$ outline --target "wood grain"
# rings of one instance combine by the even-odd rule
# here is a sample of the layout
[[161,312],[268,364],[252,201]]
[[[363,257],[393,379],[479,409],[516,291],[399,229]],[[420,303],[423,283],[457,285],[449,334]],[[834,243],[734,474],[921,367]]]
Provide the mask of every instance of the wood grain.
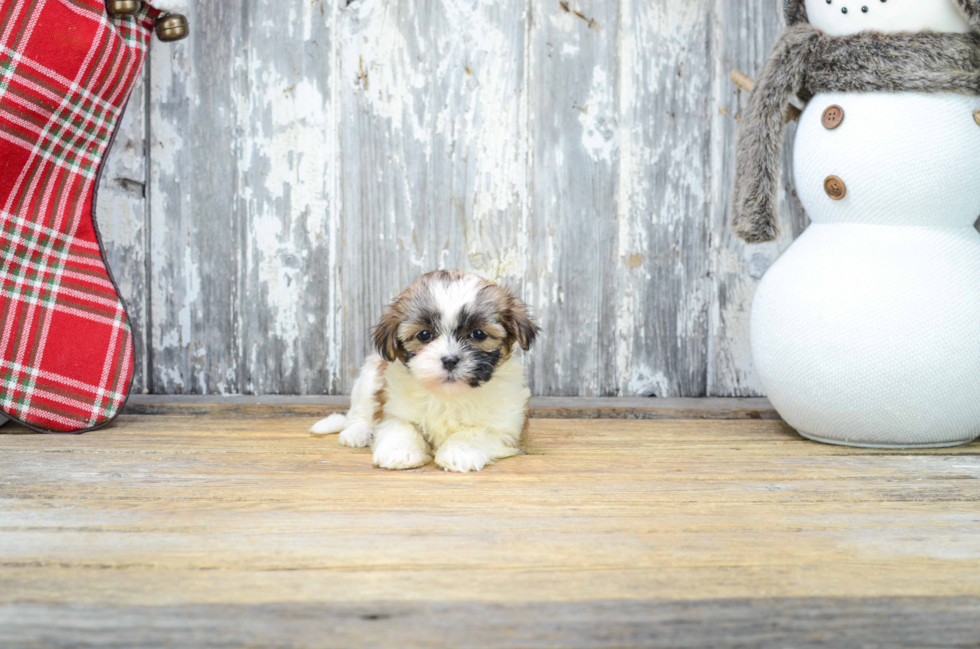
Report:
[[343,210],[341,226],[343,245],[336,263],[328,270],[341,276],[342,296],[336,307],[342,314],[343,330],[326,343],[335,347],[332,359],[338,366],[341,389],[348,391],[369,347],[369,335],[388,302],[418,276],[433,269],[461,267],[520,289],[526,258],[526,128],[524,52],[525,0],[358,0],[339,10],[340,111]]
[[617,393],[615,358],[618,260],[616,206],[619,168],[620,117],[617,46],[620,30],[619,4],[593,0],[529,3],[532,18],[528,49],[528,93],[531,149],[530,206],[525,297],[538,314],[542,330],[530,372],[534,393],[549,396],[561,395],[604,396]]
[[41,637],[46,647],[173,647],[287,646],[465,648],[552,647],[556,649],[580,649],[618,647],[670,648],[788,646],[806,648],[864,649],[868,647],[959,648],[976,646],[976,620],[980,612],[978,598],[877,598],[855,599],[805,598],[787,600],[625,601],[526,603],[481,603],[396,602],[257,605],[182,605],[143,607],[61,607],[38,604],[0,605],[0,625],[10,646],[33,645]]
[[256,394],[296,394],[336,392],[342,388],[336,339],[341,274],[338,269],[340,194],[338,155],[339,79],[332,4],[325,0],[308,0],[293,3],[265,2],[242,3],[242,38],[231,77],[238,82],[232,111],[236,122],[235,155],[241,208],[241,237],[235,249],[242,255],[238,281],[241,298],[235,318],[236,334],[223,343],[238,343],[237,390],[229,387],[200,391]]
[[620,74],[621,149],[618,199],[618,250],[615,256],[619,288],[616,324],[618,396],[706,396],[709,365],[709,314],[711,298],[710,253],[711,121],[714,113],[712,51],[705,44],[714,18],[714,1],[630,0],[620,3],[622,31],[618,43]]
[[[539,419],[695,419],[714,420],[759,419],[775,420],[779,417],[767,399],[753,398],[726,399],[722,398],[699,399],[683,398],[654,399],[646,398],[600,398],[536,397],[531,400],[530,415]],[[215,416],[224,418],[245,417],[300,417],[323,416],[335,412],[345,412],[349,407],[349,398],[334,396],[300,397],[290,396],[232,397],[150,395],[137,395],[130,399],[124,411],[128,414],[146,415]]]
[[[112,428],[83,436],[40,436],[7,425],[0,439],[0,637],[56,645],[78,637],[108,637],[126,622],[133,630],[118,637],[156,642],[171,622],[186,637],[213,630],[216,638],[241,638],[243,633],[289,632],[303,638],[311,615],[344,618],[350,644],[403,629],[409,639],[457,637],[437,626],[427,631],[401,618],[445,613],[471,632],[513,609],[518,634],[542,633],[534,647],[568,635],[553,621],[591,615],[594,631],[628,628],[623,647],[671,626],[693,638],[720,638],[695,628],[691,619],[717,619],[745,638],[789,638],[823,628],[829,637],[867,639],[921,605],[920,619],[937,647],[960,641],[980,602],[980,466],[977,446],[922,452],[883,452],[826,446],[804,441],[781,422],[760,420],[533,420],[523,456],[504,461],[476,475],[447,474],[430,467],[402,474],[372,469],[368,451],[340,448],[333,438],[315,438],[305,432],[316,417],[125,416]],[[550,622],[530,614],[535,610],[555,616]],[[377,615],[378,625],[363,625],[365,615]],[[771,611],[788,613],[775,627]],[[926,610],[945,623],[926,623]]]
[[241,121],[248,122],[236,108],[247,99],[248,55],[243,39],[252,3],[194,2],[188,8],[192,37],[178,43],[166,44],[154,39],[149,59],[150,87],[149,114],[150,148],[149,312],[145,326],[150,335],[148,390],[156,393],[242,392],[247,384],[241,361],[244,354],[241,306],[245,241],[262,233],[248,231],[246,217],[249,204],[241,172]]
[[[781,205],[783,236],[773,244],[744,246],[728,228],[736,126],[746,98],[729,79],[735,67],[756,76],[783,24],[773,0],[619,0],[243,0],[229,3],[183,2],[193,25],[190,39],[174,44],[152,43],[146,101],[136,94],[105,176],[99,214],[113,266],[145,346],[136,387],[163,394],[347,394],[369,345],[369,332],[388,300],[420,273],[436,268],[463,267],[517,288],[536,310],[545,332],[529,360],[531,388],[540,396],[758,397],[763,391],[752,365],[748,331],[752,296],[766,270],[808,224],[792,189],[792,124],[788,130]],[[145,160],[140,158],[142,132],[150,134]]]

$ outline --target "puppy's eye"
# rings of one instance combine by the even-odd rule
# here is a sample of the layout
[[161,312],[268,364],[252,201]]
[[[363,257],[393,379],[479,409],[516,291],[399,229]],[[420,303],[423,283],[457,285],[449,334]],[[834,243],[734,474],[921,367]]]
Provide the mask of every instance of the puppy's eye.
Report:
[[425,343],[431,341],[433,337],[433,335],[431,331],[426,330],[421,332],[417,335],[417,339],[421,342]]
[[484,331],[480,330],[476,330],[470,333],[470,338],[475,341],[481,342],[487,339],[488,335]]

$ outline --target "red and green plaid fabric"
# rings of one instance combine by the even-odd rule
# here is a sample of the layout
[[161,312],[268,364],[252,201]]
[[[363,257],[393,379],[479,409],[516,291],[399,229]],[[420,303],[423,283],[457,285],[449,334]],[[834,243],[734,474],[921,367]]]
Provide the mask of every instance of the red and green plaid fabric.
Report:
[[0,0],[0,412],[40,431],[79,432],[104,425],[116,416],[128,396],[133,374],[133,340],[128,316],[104,261],[92,210],[99,170],[144,60],[157,11],[147,6],[135,17],[108,17],[103,0]]

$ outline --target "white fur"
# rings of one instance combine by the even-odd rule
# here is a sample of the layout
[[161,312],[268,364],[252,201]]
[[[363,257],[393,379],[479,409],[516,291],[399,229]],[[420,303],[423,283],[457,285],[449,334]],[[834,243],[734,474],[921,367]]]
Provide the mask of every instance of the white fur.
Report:
[[344,430],[347,426],[347,416],[339,413],[335,413],[316,423],[310,430],[311,433],[318,435],[327,435],[336,434]]
[[[959,33],[968,33],[971,29],[970,25],[952,0],[890,0],[884,3],[879,0],[832,0],[831,5],[824,0],[805,0],[809,23],[828,34],[834,36],[848,35],[867,30],[872,30],[885,33],[914,32],[929,30],[938,32]],[[863,6],[869,8],[867,13],[862,11]],[[847,7],[847,14],[841,11]]]
[[[413,469],[431,462],[434,451],[436,464],[447,471],[465,472],[476,471],[497,460],[520,454],[519,444],[531,391],[525,385],[523,363],[516,355],[501,364],[490,381],[478,388],[463,387],[450,394],[434,392],[415,378],[401,362],[388,363],[382,377],[377,370],[386,363],[377,355],[371,355],[354,387],[351,409],[341,423],[340,415],[333,415],[315,425],[313,431],[323,435],[340,432],[338,427],[342,422],[341,444],[356,447],[372,446],[375,466],[388,469]],[[375,395],[381,377],[386,385],[384,419],[376,428],[372,419],[378,404]]]
[[365,363],[352,391],[352,406],[346,415],[334,414],[316,423],[311,429],[312,433],[322,435],[341,433],[339,443],[344,446],[359,448],[370,446],[372,440],[374,424],[373,420],[376,407],[375,394],[384,384],[383,378],[378,369],[385,364],[380,356],[374,355]]
[[[411,360],[411,372],[428,390],[448,396],[471,390],[465,382],[447,381],[450,377],[443,364],[443,358],[454,355],[460,359],[456,374],[468,375],[474,368],[475,362],[473,358],[461,353],[462,342],[450,336],[442,335],[428,345]],[[480,290],[480,280],[477,276],[468,275],[447,284],[435,284],[430,287],[432,297],[439,311],[443,331],[451,330],[461,309],[475,302]]]
[[456,383],[445,383],[448,373],[444,367],[442,359],[447,356],[459,356],[460,342],[449,336],[440,336],[426,347],[412,359],[411,364],[414,375],[428,390],[441,393],[445,395],[451,395],[470,388],[464,384]]
[[[388,384],[385,418],[415,423],[431,448],[438,452],[450,439],[486,454],[491,461],[518,454],[520,436],[524,425],[530,392],[525,384],[523,363],[516,355],[497,368],[492,379],[479,388],[462,390],[449,396],[432,392],[418,382],[401,363],[390,363],[387,374]],[[440,464],[444,468],[453,471],[453,467]]]
[[362,420],[358,420],[344,429],[339,436],[339,445],[355,448],[364,448],[370,446],[373,438],[374,431],[372,423]]
[[432,286],[432,293],[438,307],[445,328],[450,329],[461,309],[465,306],[474,302],[479,290],[480,279],[473,275],[467,275],[460,279],[446,284],[437,284]]
[[[523,364],[517,353],[499,364],[490,380],[475,389],[464,381],[451,381],[441,359],[448,355],[455,355],[461,343],[450,336],[441,336],[427,345],[410,361],[411,369],[400,361],[388,362],[375,353],[368,358],[354,387],[350,411],[345,416],[333,415],[313,426],[313,432],[319,434],[341,433],[340,444],[353,447],[372,446],[374,465],[385,469],[402,470],[420,467],[435,459],[436,465],[447,471],[462,472],[478,471],[497,460],[520,454],[519,442],[525,423],[530,392],[526,385]],[[432,293],[446,330],[451,329],[461,308],[475,300],[480,286],[478,277],[467,276],[450,284],[434,286]],[[384,398],[383,416],[380,422],[374,420],[379,410],[378,393],[383,389]],[[468,369],[463,364],[477,362],[465,354],[459,354],[462,371]]]
[[416,426],[411,423],[387,418],[378,425],[372,448],[374,464],[381,468],[393,470],[402,470],[418,468],[432,460],[427,443]]

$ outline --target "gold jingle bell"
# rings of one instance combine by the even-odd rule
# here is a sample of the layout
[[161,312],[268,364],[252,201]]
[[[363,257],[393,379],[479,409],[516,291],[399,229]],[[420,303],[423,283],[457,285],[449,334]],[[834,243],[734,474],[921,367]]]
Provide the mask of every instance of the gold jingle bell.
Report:
[[126,16],[136,14],[142,7],[142,0],[106,0],[106,9],[108,14],[114,16]]
[[181,40],[189,36],[189,24],[187,19],[184,15],[178,14],[166,14],[157,19],[156,26],[156,33],[159,39],[164,42],[172,42]]

